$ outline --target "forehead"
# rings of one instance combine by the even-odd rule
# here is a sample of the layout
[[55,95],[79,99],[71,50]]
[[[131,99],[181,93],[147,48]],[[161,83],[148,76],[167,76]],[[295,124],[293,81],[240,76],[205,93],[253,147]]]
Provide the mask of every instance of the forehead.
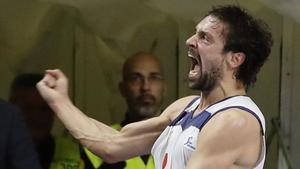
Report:
[[137,57],[131,61],[128,68],[127,73],[131,74],[132,73],[138,73],[142,74],[153,73],[161,73],[161,70],[160,65],[156,59],[152,56],[148,56],[147,55],[143,56]]
[[209,33],[213,35],[223,35],[225,28],[225,23],[221,21],[221,20],[214,16],[210,15],[208,15],[197,24],[196,29],[197,32],[205,32]]

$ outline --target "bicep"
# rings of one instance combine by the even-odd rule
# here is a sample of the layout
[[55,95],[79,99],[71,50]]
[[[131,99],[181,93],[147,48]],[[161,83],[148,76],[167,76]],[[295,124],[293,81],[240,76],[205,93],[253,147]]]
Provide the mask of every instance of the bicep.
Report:
[[[188,96],[175,101],[171,105],[167,107],[159,117],[152,118],[147,120],[134,123],[130,124],[126,126],[122,129],[120,134],[124,137],[121,137],[124,139],[124,143],[127,143],[126,142],[130,144],[129,149],[135,149],[136,151],[135,153],[140,155],[141,154],[149,154],[154,143],[158,137],[162,132],[182,111],[195,97],[200,97],[198,96]],[[139,149],[136,148],[138,147]]]
[[[129,149],[136,149],[136,153],[140,155],[143,154],[149,154],[154,143],[161,133],[170,122],[168,118],[164,116],[161,116],[157,117],[142,121],[134,123],[132,123],[128,125],[123,128],[122,129],[120,133],[123,139],[119,141],[122,143],[119,145],[125,145],[125,144],[129,146]],[[124,141],[124,143],[121,142]]]
[[132,149],[136,149],[135,145],[136,146],[137,146],[141,149],[136,151],[138,152],[136,153],[141,154],[150,153],[152,147],[155,141],[165,128],[171,123],[174,118],[176,118],[191,100],[199,96],[187,96],[189,97],[182,98],[176,101],[166,108],[163,112],[159,117],[155,117],[150,119],[134,123],[128,125],[123,128],[120,133],[123,139],[124,143],[126,143],[126,142],[130,144]]

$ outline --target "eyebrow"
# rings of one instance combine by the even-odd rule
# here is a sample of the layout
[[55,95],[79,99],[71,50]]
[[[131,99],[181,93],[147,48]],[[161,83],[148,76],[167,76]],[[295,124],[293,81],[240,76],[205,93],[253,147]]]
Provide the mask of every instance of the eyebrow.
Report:
[[[132,72],[127,74],[130,76],[131,75],[139,75],[143,76],[143,74],[139,72]],[[162,73],[160,72],[149,72],[149,75],[161,75],[162,77]]]
[[199,35],[206,34],[204,35],[208,36],[209,39],[213,39],[213,38],[212,34],[206,31],[200,30],[201,31],[197,31],[195,32]]
[[150,72],[150,74],[161,75],[163,74],[160,72]]

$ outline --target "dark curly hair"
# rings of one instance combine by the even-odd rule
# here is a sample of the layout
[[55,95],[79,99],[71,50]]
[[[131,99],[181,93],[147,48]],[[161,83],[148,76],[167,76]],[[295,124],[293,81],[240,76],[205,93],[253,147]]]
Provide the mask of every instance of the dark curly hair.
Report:
[[41,74],[26,73],[24,74],[20,74],[16,76],[12,82],[10,89],[10,96],[9,101],[13,103],[15,102],[14,93],[19,89],[35,89],[38,82],[43,79],[43,75]]
[[271,49],[273,43],[272,36],[266,23],[259,19],[256,19],[249,14],[248,14],[246,10],[238,6],[230,5],[225,6],[218,6],[213,8],[206,16],[210,15],[216,17],[226,24],[227,28],[225,36],[225,43],[223,51],[226,52],[232,51],[233,52],[241,52],[245,54],[245,60],[236,73],[236,78],[241,81],[245,84],[247,88],[251,85],[255,83],[257,74],[262,66],[265,62],[270,53]]

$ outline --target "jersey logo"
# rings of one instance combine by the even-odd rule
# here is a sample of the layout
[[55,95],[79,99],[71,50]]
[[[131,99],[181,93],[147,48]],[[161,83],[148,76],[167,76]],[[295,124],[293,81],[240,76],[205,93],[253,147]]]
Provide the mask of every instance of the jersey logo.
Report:
[[193,136],[189,136],[191,137],[188,137],[187,141],[184,143],[184,147],[185,146],[193,150],[195,150],[196,149],[194,145],[193,144],[193,138],[194,140]]

